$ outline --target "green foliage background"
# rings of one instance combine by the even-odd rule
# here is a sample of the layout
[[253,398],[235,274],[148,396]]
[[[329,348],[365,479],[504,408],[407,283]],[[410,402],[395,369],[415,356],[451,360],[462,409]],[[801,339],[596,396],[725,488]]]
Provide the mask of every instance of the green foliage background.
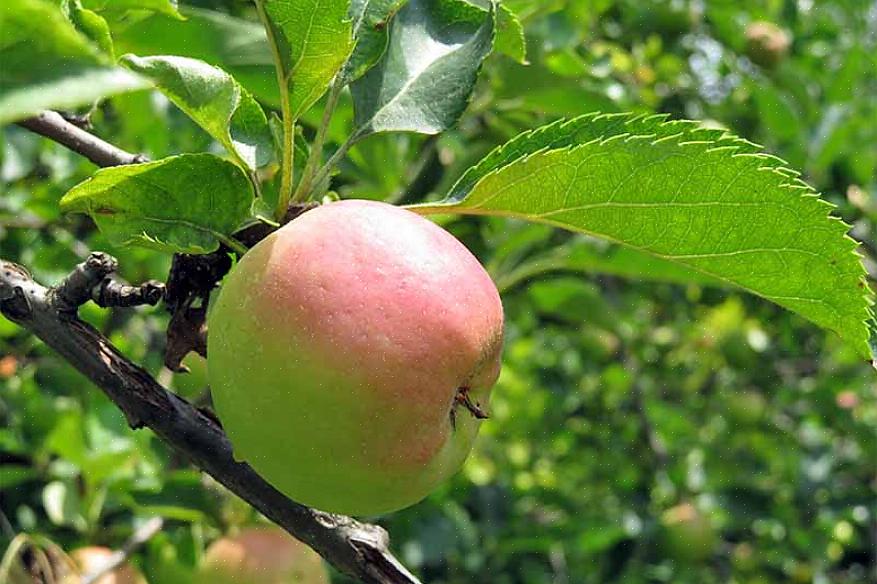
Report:
[[[428,583],[725,582],[867,582],[877,578],[877,391],[870,365],[836,337],[763,300],[703,283],[679,283],[671,270],[655,269],[654,281],[626,280],[623,253],[580,236],[504,219],[448,218],[445,224],[481,258],[502,289],[508,328],[504,369],[476,450],[459,476],[419,505],[377,520],[391,531],[395,552]],[[663,112],[731,129],[785,159],[830,200],[863,245],[867,269],[875,276],[877,196],[877,3],[865,0],[636,1],[632,0],[506,1],[524,21],[530,65],[496,54],[487,61],[468,112],[454,129],[437,137],[397,134],[373,135],[353,148],[335,181],[341,196],[416,203],[443,191],[494,146],[545,122],[593,111]],[[186,582],[209,541],[255,518],[248,507],[193,470],[148,432],[128,430],[121,413],[71,368],[10,322],[0,319],[0,549],[18,532],[41,534],[69,550],[88,543],[118,547],[141,520],[160,514],[169,524],[133,558],[154,584]],[[121,259],[122,275],[132,282],[166,278],[170,255],[143,249],[113,247],[84,216],[60,217],[57,201],[70,187],[94,173],[90,162],[11,125],[3,129],[0,240],[3,257],[26,265],[45,283],[55,282],[90,250],[108,250]],[[247,57],[245,19],[256,19],[249,2],[204,0],[183,5],[188,25],[168,14],[125,15],[112,22],[117,54],[183,54],[225,67],[261,101],[274,105],[270,63]],[[155,91],[139,91],[108,99],[94,112],[95,132],[120,146],[155,159],[183,152],[220,151],[220,145]],[[185,396],[196,400],[205,390],[203,366],[193,359],[189,375],[172,374],[160,366],[166,315],[162,309],[103,311],[89,304],[83,313],[129,356]],[[706,517],[717,535],[705,554],[674,552],[662,523],[681,505],[692,505]],[[760,66],[746,56],[745,26],[760,19],[777,23],[792,36],[790,54],[775,67]],[[328,140],[337,147],[354,126],[349,95],[343,95]],[[304,119],[304,134],[311,135],[321,112],[315,107]],[[192,38],[180,38],[180,26],[196,26]]]

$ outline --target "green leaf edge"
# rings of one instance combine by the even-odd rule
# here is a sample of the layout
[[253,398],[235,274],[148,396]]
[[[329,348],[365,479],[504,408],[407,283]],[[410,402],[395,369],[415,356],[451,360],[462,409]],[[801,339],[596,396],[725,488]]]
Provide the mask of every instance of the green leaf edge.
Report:
[[[187,221],[174,221],[161,218],[141,217],[143,221],[165,224],[171,224],[175,223],[209,235],[217,240],[217,245],[211,248],[205,248],[198,246],[192,246],[184,248],[151,236],[145,232],[125,238],[118,238],[110,237],[110,242],[119,246],[139,245],[149,248],[180,253],[201,254],[211,253],[219,248],[219,244],[223,243],[234,250],[241,245],[231,239],[230,235]],[[241,168],[237,165],[224,159],[209,153],[189,153],[172,156],[149,162],[130,165],[121,165],[99,169],[90,177],[75,185],[63,195],[59,202],[59,208],[62,213],[80,213],[92,216],[92,209],[86,196],[80,194],[78,190],[83,188],[101,174],[110,173],[121,168],[134,167],[144,170],[153,167],[159,167],[174,159],[187,158],[208,158],[225,162],[241,172]],[[248,186],[250,195],[254,200],[255,196],[251,183],[242,172],[243,183]]]
[[[197,125],[219,142],[234,159],[238,165],[247,170],[252,171],[270,164],[270,159],[261,163],[257,156],[252,166],[245,160],[235,145],[235,137],[233,133],[233,121],[244,107],[255,108],[264,120],[265,131],[270,134],[267,115],[252,94],[236,79],[224,69],[200,59],[174,55],[154,55],[140,56],[129,52],[119,57],[119,64],[148,80],[153,89],[163,94],[181,111],[185,114]],[[157,76],[147,71],[148,67],[147,62],[158,61],[168,57],[172,57],[183,60],[201,63],[215,70],[233,85],[234,104],[228,116],[223,121],[224,131],[222,136],[214,135],[208,128],[203,125],[190,113],[188,104],[180,103],[174,93],[157,80]]]
[[[406,206],[409,210],[422,214],[456,213],[515,217],[570,230],[569,226],[535,219],[520,213],[505,213],[467,209],[463,205],[468,194],[483,180],[513,163],[524,161],[538,154],[571,149],[595,143],[607,144],[619,140],[651,140],[652,144],[671,141],[681,148],[701,148],[704,153],[722,150],[730,152],[732,156],[749,156],[764,162],[757,170],[772,172],[788,181],[778,186],[824,207],[825,217],[848,247],[850,265],[846,269],[859,272],[855,285],[861,288],[863,301],[860,331],[854,335],[832,329],[869,359],[877,360],[877,329],[873,307],[875,298],[868,284],[858,242],[848,235],[851,226],[831,213],[837,206],[821,197],[814,189],[800,178],[800,173],[786,166],[786,162],[777,156],[763,152],[761,146],[737,136],[724,129],[704,128],[700,122],[688,120],[669,120],[669,114],[602,113],[596,112],[569,119],[563,119],[521,134],[492,151],[480,162],[465,172],[450,190],[445,198],[439,201]],[[709,271],[678,262],[693,270],[768,300],[756,292]],[[603,235],[575,229],[580,232],[658,257],[662,256]]]

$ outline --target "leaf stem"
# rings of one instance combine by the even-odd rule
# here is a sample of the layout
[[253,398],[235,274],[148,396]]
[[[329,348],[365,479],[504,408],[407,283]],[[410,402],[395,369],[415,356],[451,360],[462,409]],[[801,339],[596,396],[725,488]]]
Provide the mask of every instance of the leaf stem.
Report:
[[[356,132],[349,137],[332,155],[316,174],[311,184],[318,185],[322,183],[327,177],[332,168],[345,156],[347,152],[362,136],[361,132]],[[309,191],[308,197],[312,194]]]
[[248,248],[240,242],[232,237],[223,235],[216,232],[214,234],[225,246],[236,252],[240,257],[247,253]]
[[324,110],[320,126],[317,130],[306,164],[303,170],[301,180],[292,197],[292,201],[299,202],[310,197],[315,173],[322,156],[322,152],[331,119],[339,100],[343,85],[339,73],[334,79],[331,85]]
[[275,70],[280,92],[280,99],[283,129],[283,138],[281,168],[281,183],[275,215],[276,219],[281,219],[285,213],[291,198],[294,173],[293,161],[294,153],[294,127],[295,121],[292,116],[287,76],[284,70],[283,60],[274,30],[264,7],[264,0],[255,0],[255,5],[260,19],[265,29],[275,66]]

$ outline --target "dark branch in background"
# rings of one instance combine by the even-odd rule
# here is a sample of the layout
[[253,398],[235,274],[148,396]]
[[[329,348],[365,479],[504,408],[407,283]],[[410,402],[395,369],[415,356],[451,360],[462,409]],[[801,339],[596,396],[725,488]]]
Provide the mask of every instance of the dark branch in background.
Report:
[[56,288],[45,288],[33,280],[26,270],[16,264],[0,260],[0,313],[30,331],[63,357],[100,388],[121,409],[132,428],[149,427],[161,438],[192,460],[195,464],[287,531],[313,548],[343,572],[369,583],[417,583],[416,579],[388,552],[388,534],[378,526],[361,523],[349,517],[325,513],[293,502],[266,482],[247,464],[235,461],[231,444],[222,429],[211,416],[199,411],[188,402],[159,385],[147,371],[128,360],[101,334],[76,316],[74,303],[87,301],[108,275],[107,271],[116,261],[106,254],[93,254]]
[[102,167],[141,163],[147,160],[144,156],[129,153],[93,135],[67,120],[55,111],[45,111],[37,116],[21,121],[19,125],[43,136],[47,137],[84,156],[97,165]]
[[[216,253],[199,256],[175,255],[166,291],[157,281],[131,287],[115,279],[116,260],[107,254],[93,253],[56,288],[43,288],[22,266],[0,259],[0,313],[33,333],[94,383],[122,410],[131,428],[149,427],[162,439],[227,488],[297,538],[309,545],[339,570],[370,584],[418,584],[418,580],[389,552],[389,535],[379,526],[359,522],[352,518],[323,512],[296,503],[275,489],[248,465],[234,460],[231,443],[214,417],[162,387],[147,371],[125,358],[103,335],[77,317],[77,307],[91,299],[106,305],[128,306],[141,303],[152,304],[164,295],[174,318],[188,317],[189,336],[203,340],[204,316],[208,294],[230,268],[229,250],[220,248]],[[19,124],[48,137],[81,154],[103,167],[144,162],[147,158],[124,151],[92,135],[53,112],[46,112]],[[246,245],[253,245],[273,231],[266,225],[254,225],[233,236]],[[290,207],[286,222],[311,206]]]

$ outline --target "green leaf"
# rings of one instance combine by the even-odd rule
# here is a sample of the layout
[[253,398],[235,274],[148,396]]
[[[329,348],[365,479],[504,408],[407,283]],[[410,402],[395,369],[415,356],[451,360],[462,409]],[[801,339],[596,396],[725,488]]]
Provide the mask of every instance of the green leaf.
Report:
[[497,0],[465,0],[468,2],[485,10],[489,9],[491,4],[495,3],[497,12],[496,17],[496,36],[494,44],[495,52],[504,54],[522,64],[526,64],[526,40],[522,23],[513,10],[504,2],[497,2]]
[[250,169],[263,166],[272,160],[272,138],[266,117],[262,109],[249,92],[225,71],[199,60],[174,56],[137,57],[133,55],[124,55],[122,59],[123,64],[154,81],[158,89],[218,141],[234,156]]
[[93,42],[105,53],[112,59],[115,60],[112,37],[106,20],[94,11],[84,8],[79,0],[63,0],[62,9],[70,22],[81,32]]
[[352,48],[351,23],[347,19],[348,0],[264,0],[265,9],[271,21],[271,33],[278,48],[287,87],[290,94],[290,108],[293,119],[297,119],[315,103],[326,91],[329,83],[347,59]]
[[84,5],[89,9],[97,11],[112,10],[116,11],[133,10],[144,10],[154,12],[175,18],[181,20],[185,19],[176,8],[178,4],[176,0],[82,0]]
[[494,31],[494,17],[461,0],[410,0],[399,12],[391,24],[390,43],[383,57],[377,65],[351,86],[354,102],[357,137],[384,131],[408,131],[429,134],[439,133],[455,123],[467,106],[482,62],[491,50]]
[[114,66],[65,19],[57,6],[41,0],[4,0],[0,5],[0,64],[0,124],[22,119],[46,109],[69,108],[91,103],[109,95],[146,87],[148,82],[135,74]]
[[515,13],[505,4],[501,3],[498,8],[497,17],[497,29],[495,45],[496,52],[507,55],[516,61],[522,64],[527,63],[527,57],[526,40],[523,27],[521,22]]
[[407,0],[351,0],[348,14],[352,22],[352,31],[355,42],[353,51],[344,66],[342,77],[344,83],[350,83],[361,77],[380,60],[387,48],[389,39],[390,24],[394,16]]
[[207,253],[215,250],[221,242],[228,243],[228,238],[248,215],[253,201],[252,186],[238,166],[210,154],[184,154],[149,163],[101,169],[90,178],[71,189],[61,200],[61,211],[88,213],[112,243],[118,245],[135,244],[169,251],[187,253]]
[[528,132],[494,151],[462,177],[445,201],[411,208],[421,213],[463,213],[517,217],[594,235],[679,264],[771,300],[835,332],[863,353],[868,354],[866,319],[870,316],[870,303],[855,242],[846,236],[847,225],[828,214],[833,206],[820,198],[777,158],[760,153],[755,145],[717,130],[708,130],[686,121],[666,122],[664,116],[641,117],[625,115],[591,115]]

